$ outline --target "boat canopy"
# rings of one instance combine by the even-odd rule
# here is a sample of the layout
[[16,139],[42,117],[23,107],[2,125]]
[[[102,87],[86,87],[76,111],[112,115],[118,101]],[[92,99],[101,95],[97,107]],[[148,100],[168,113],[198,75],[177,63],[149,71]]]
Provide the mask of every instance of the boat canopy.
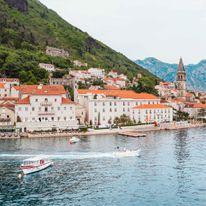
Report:
[[49,158],[46,156],[41,155],[39,156],[38,156],[24,160],[23,162],[36,162],[41,160],[45,160]]

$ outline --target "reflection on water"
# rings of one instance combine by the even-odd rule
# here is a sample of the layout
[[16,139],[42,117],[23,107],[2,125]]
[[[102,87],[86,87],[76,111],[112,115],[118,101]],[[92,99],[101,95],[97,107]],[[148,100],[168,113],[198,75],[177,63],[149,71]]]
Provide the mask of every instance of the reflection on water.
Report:
[[[206,201],[205,195],[206,189],[206,166],[205,162],[206,150],[206,128],[196,129],[159,132],[150,132],[146,138],[130,138],[119,136],[102,136],[82,138],[80,143],[73,145],[69,145],[69,138],[34,139],[12,140],[0,141],[0,205],[26,205],[44,206],[53,205],[79,205],[88,206],[93,205],[128,206],[145,205],[143,206],[178,205],[197,205],[204,206]],[[18,169],[23,159],[37,154],[46,154],[54,160],[54,166],[39,173],[33,174],[25,177],[21,180],[17,178],[18,173]],[[141,147],[141,157],[116,158],[114,155],[117,145],[121,148],[136,149]]]
[[177,193],[179,194],[183,194],[189,190],[190,188],[191,180],[191,176],[188,174],[187,169],[188,171],[187,163],[190,156],[190,154],[188,142],[190,141],[188,137],[188,130],[181,130],[177,132],[175,139],[175,152],[177,163],[176,169],[177,173],[177,178],[178,186]]

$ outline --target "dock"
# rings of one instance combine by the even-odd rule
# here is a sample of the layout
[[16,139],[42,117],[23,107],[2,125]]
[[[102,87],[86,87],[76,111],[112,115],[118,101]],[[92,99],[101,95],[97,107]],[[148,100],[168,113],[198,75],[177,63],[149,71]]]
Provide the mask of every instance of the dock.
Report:
[[119,132],[121,133],[117,133],[120,135],[130,137],[136,138],[141,137],[146,137],[147,135],[143,133],[131,132]]

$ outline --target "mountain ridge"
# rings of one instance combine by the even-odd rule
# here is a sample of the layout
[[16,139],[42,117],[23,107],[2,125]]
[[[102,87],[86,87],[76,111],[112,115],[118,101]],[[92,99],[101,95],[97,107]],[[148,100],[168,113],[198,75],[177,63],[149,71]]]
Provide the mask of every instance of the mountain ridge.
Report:
[[[178,68],[178,64],[173,64],[167,63],[153,57],[149,57],[142,60],[136,60],[135,63],[143,67],[155,75],[166,81],[175,82],[176,80],[176,73]],[[191,64],[185,65],[185,69],[187,74],[187,85],[188,89],[198,91],[206,91],[206,59],[204,59],[195,64]]]

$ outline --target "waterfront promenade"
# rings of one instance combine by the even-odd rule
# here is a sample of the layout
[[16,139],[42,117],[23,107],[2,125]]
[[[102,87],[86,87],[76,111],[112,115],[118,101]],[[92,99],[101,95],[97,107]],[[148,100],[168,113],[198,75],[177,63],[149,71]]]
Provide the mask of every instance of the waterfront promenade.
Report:
[[4,133],[4,135],[0,135],[0,139],[9,139],[30,138],[38,138],[63,137],[82,136],[103,135],[113,135],[125,132],[147,132],[151,131],[170,130],[174,130],[191,128],[195,128],[202,127],[206,126],[206,123],[202,123],[198,122],[194,123],[182,122],[174,122],[172,123],[163,123],[158,126],[155,127],[154,124],[142,125],[123,127],[119,128],[107,129],[90,129],[86,132],[49,132],[29,133],[22,133],[18,135],[12,135],[10,134],[8,135]]
[[77,132],[71,133],[67,132],[59,133],[28,133],[28,138],[34,138],[43,137],[47,138],[52,137],[62,137],[81,136],[101,135],[103,135],[118,134],[124,132],[147,132],[151,131],[170,130],[175,130],[180,129],[193,128],[206,126],[206,123],[195,123],[179,122],[177,122],[172,123],[162,123],[160,126],[156,127],[155,128],[154,124],[144,125],[133,126],[117,128],[113,129],[104,129],[94,130],[90,130],[86,132]]

